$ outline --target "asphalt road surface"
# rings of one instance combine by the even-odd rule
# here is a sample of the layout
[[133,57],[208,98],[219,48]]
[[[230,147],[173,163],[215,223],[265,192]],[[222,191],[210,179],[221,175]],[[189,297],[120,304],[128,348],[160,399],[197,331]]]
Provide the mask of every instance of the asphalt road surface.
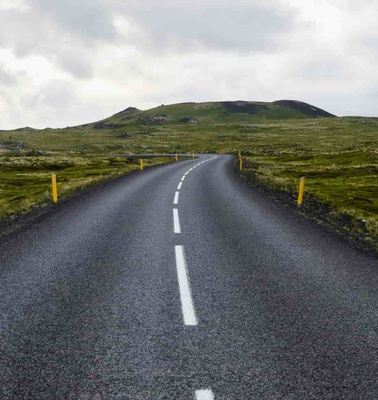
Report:
[[132,174],[59,205],[49,215],[0,241],[0,399],[70,399],[74,400],[189,399],[193,400],[310,399],[378,400],[378,261],[354,249],[327,232],[246,185],[231,171],[232,157],[207,155],[199,158],[152,168]]

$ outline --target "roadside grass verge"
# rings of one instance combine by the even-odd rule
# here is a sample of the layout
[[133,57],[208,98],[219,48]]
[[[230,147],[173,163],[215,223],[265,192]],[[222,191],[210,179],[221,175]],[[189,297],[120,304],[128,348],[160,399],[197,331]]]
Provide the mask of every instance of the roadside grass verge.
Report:
[[378,170],[377,155],[369,149],[325,153],[324,149],[320,154],[313,150],[311,154],[282,154],[263,156],[259,154],[243,156],[243,167],[242,176],[251,184],[264,187],[282,194],[285,201],[295,205],[297,200],[299,181],[301,177],[305,176],[305,189],[302,212],[318,222],[333,228],[354,241],[369,243],[374,248],[378,251]]
[[[123,157],[84,157],[76,155],[70,155],[62,156],[50,154],[45,156],[21,155],[16,156],[10,152],[0,155],[0,221],[6,220],[11,221],[15,219],[21,214],[25,214],[31,211],[35,206],[42,207],[51,202],[51,173],[57,174],[59,199],[64,199],[76,192],[103,181],[121,176],[139,168],[139,159],[130,159]],[[152,158],[144,159],[144,168],[159,164],[172,162],[173,158]]]

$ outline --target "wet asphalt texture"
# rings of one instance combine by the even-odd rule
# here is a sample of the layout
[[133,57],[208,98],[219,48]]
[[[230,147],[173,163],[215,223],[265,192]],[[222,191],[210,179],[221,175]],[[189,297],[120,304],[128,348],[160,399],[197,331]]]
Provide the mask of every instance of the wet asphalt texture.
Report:
[[[173,205],[174,194],[183,174],[197,163],[214,157],[208,154],[197,159],[155,167],[126,176],[106,186],[92,190],[61,205],[32,224],[0,241],[0,399],[70,399],[75,400],[194,399],[196,389],[211,389],[215,400],[308,399],[378,400],[378,260],[355,249],[337,237],[245,184],[232,172],[232,156],[220,156],[197,167],[186,176],[180,191],[179,204]],[[198,321],[198,326],[184,326],[175,261],[175,245],[184,245],[193,301]],[[182,234],[173,234],[172,208],[178,208]]]

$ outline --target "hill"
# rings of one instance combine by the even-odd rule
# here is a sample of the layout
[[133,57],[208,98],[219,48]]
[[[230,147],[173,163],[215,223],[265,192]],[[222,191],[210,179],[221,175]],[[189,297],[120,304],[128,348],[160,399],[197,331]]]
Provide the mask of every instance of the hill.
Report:
[[281,100],[273,102],[231,101],[217,102],[191,103],[193,102],[168,105],[164,105],[148,110],[143,111],[133,107],[130,107],[103,120],[90,124],[84,125],[96,129],[107,129],[118,128],[127,125],[160,125],[185,124],[234,122],[247,122],[251,120],[273,120],[292,119],[315,118],[326,118],[335,117],[335,115],[309,104],[303,102],[292,100]]

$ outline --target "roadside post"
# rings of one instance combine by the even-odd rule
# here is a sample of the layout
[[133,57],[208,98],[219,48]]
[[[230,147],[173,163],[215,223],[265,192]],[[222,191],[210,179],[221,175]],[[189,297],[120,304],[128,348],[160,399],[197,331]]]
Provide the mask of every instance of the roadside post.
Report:
[[175,160],[178,161],[178,156],[176,152],[175,156]]
[[301,177],[300,180],[299,189],[298,202],[297,206],[300,207],[302,206],[304,190],[305,181],[305,177]]
[[57,187],[56,174],[52,174],[52,192],[53,202],[56,203],[57,203],[58,199]]
[[240,156],[239,163],[239,167],[240,171],[242,171],[243,165],[243,161],[241,157]]
[[143,161],[144,160],[140,159],[140,169],[142,172],[143,168]]

